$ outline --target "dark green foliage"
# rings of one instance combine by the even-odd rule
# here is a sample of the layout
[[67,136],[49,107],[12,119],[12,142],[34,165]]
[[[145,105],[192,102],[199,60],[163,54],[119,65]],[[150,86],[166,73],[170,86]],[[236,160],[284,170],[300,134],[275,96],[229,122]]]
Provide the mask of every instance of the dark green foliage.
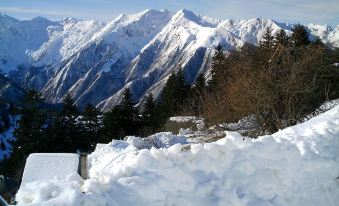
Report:
[[289,37],[286,33],[285,30],[281,29],[276,35],[274,39],[275,48],[279,46],[279,45],[287,47],[288,46],[290,42],[289,41]]
[[159,120],[158,121],[162,124],[166,122],[167,118],[174,115],[178,115],[182,110],[184,106],[184,104],[187,99],[190,87],[190,86],[185,83],[185,79],[183,71],[180,69],[179,71],[169,77],[165,86],[162,91],[158,105],[156,109],[158,116]]
[[148,95],[147,95],[146,99],[142,107],[141,114],[143,125],[147,127],[151,130],[155,130],[156,127],[157,129],[156,114],[156,110],[155,112],[156,107],[156,103],[153,97],[152,93]]
[[89,104],[87,104],[83,113],[82,118],[80,118],[81,126],[81,140],[79,146],[78,144],[79,149],[83,150],[84,151],[90,151],[94,149],[96,143],[101,142],[104,140],[101,138],[103,125],[102,124],[102,116],[99,110],[94,107],[93,105]]
[[226,57],[225,55],[222,47],[220,43],[215,49],[216,51],[212,59],[211,76],[211,77],[208,83],[209,89],[211,91],[212,91],[216,90],[218,86],[218,82],[220,82],[221,81],[217,79],[221,77],[220,75],[227,75],[228,71],[225,67],[225,61]]
[[203,99],[206,94],[207,90],[206,80],[204,76],[204,73],[200,73],[202,74],[199,74],[195,82],[191,89],[188,102],[188,106],[187,107],[190,113],[198,116],[202,114],[202,107]]
[[192,88],[192,92],[197,94],[198,95],[203,95],[205,93],[206,89],[206,80],[204,76],[204,73],[200,73],[202,74],[199,74],[195,82],[195,83]]
[[268,27],[262,39],[259,43],[257,50],[259,64],[265,65],[268,66],[273,56],[275,49],[274,37],[272,33],[272,29],[269,27]]
[[126,88],[123,93],[122,101],[121,102],[116,108],[119,112],[117,112],[121,114],[120,117],[120,124],[124,131],[124,135],[132,135],[137,133],[140,122],[139,113],[138,109],[135,106],[135,104],[132,99],[132,94],[129,88]]
[[104,119],[105,135],[107,139],[111,138],[122,138],[127,135],[134,135],[138,134],[140,128],[141,122],[139,116],[139,112],[132,100],[132,94],[129,88],[126,88],[123,93],[122,102],[121,100],[120,104],[113,108],[110,112],[106,113]]
[[71,116],[73,117],[78,115],[79,113],[79,112],[75,104],[73,99],[72,98],[69,94],[67,94],[64,99],[62,103],[63,104],[62,111],[61,109],[60,115],[65,116]]
[[297,26],[296,24],[292,30],[291,40],[294,46],[297,47],[304,46],[310,44],[309,35],[309,34],[306,29],[303,25],[297,24]]
[[262,39],[259,43],[258,49],[261,50],[265,51],[267,53],[272,52],[274,48],[274,37],[272,33],[272,30],[269,26],[266,30],[264,35]]
[[21,117],[18,123],[19,127],[15,129],[14,134],[16,141],[11,142],[13,148],[13,152],[9,161],[13,163],[4,167],[0,167],[0,171],[6,174],[7,173],[13,176],[18,175],[18,173],[23,167],[25,158],[31,153],[44,152],[48,151],[48,142],[47,121],[47,112],[39,108],[39,106],[43,100],[38,92],[31,90],[27,93],[25,99],[25,103],[24,107],[21,112]]
[[80,126],[77,121],[77,116],[78,118],[79,113],[73,100],[69,94],[67,94],[62,103],[62,109],[56,116],[52,128],[52,140],[54,143],[56,149],[60,152],[75,152],[79,149],[79,144],[81,144]]
[[319,37],[315,37],[315,38],[311,43],[312,46],[316,46],[325,47],[325,45],[321,40]]
[[[25,100],[25,108],[21,112],[21,117],[18,123],[19,127],[14,131],[14,135],[17,139],[13,144],[14,152],[21,153],[22,155],[26,155],[35,152],[46,149],[46,142],[45,136],[46,138],[45,129],[46,119],[47,115],[45,111],[39,109],[39,106],[43,100],[38,92],[31,90],[26,94]],[[38,144],[41,147],[37,147]]]
[[115,107],[110,111],[105,113],[104,116],[103,122],[104,126],[104,138],[106,141],[110,141],[113,139],[118,139],[123,137],[123,133],[124,133],[123,129],[120,126],[120,117],[123,115],[120,110]]

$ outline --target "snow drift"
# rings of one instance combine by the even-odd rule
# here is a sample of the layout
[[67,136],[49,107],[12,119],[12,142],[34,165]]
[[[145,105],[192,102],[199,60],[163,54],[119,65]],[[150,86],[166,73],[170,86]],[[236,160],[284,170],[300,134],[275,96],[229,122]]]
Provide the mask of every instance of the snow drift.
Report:
[[82,181],[72,175],[65,180],[52,180],[28,183],[21,187],[16,197],[19,205],[225,205],[240,206],[249,205],[253,206],[290,205],[322,205],[335,206],[339,201],[339,105],[330,110],[299,125],[282,130],[274,134],[260,137],[256,140],[248,139],[234,132],[225,132],[225,138],[216,142],[204,144],[187,143],[182,136],[176,136],[169,133],[160,133],[148,138],[162,142],[162,148],[157,149],[153,147],[149,140],[131,137],[124,141],[114,141],[106,145],[98,145],[97,149],[89,156],[89,173],[90,179]]

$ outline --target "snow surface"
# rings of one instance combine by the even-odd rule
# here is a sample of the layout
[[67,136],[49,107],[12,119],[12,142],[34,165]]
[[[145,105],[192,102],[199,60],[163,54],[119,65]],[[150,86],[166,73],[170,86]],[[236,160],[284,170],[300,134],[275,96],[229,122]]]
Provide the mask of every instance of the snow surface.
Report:
[[28,183],[39,181],[50,180],[64,180],[70,175],[76,175],[78,170],[79,164],[79,154],[58,153],[52,154],[54,153],[33,153],[27,158],[21,184],[24,185]]
[[135,137],[130,137],[125,141],[113,141],[106,145],[100,144],[89,157],[89,180],[81,181],[71,176],[65,180],[47,180],[22,185],[16,197],[19,205],[201,205],[264,206],[281,205],[298,206],[303,205],[314,206],[318,205],[335,206],[339,201],[339,105],[330,110],[301,124],[280,131],[272,135],[262,136],[255,140],[246,138],[235,132],[225,132],[226,137],[216,142],[203,144],[180,144],[172,140],[183,137],[165,133],[156,134],[152,137],[167,142],[162,148],[150,148],[151,144]]

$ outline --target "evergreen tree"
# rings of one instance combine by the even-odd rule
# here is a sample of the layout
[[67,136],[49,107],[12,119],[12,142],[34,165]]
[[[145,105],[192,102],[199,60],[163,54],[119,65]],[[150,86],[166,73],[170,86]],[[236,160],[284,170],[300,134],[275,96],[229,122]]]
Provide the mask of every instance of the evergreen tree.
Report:
[[182,111],[184,104],[187,99],[190,88],[185,82],[184,74],[182,70],[181,69],[176,73],[171,75],[167,81],[165,86],[164,87],[160,97],[160,100],[158,104],[156,109],[158,116],[159,120],[158,121],[162,123],[164,123],[168,117],[175,115],[177,115]]
[[303,25],[297,24],[297,26],[296,24],[292,30],[291,40],[294,46],[296,47],[308,45],[310,42],[309,38],[309,34],[306,29]]
[[193,92],[198,93],[196,94],[201,95],[205,92],[206,88],[206,80],[204,76],[204,73],[200,73],[202,74],[199,74],[197,78],[193,87]]
[[124,131],[124,135],[135,135],[139,129],[140,124],[139,115],[139,111],[133,106],[135,105],[133,102],[132,98],[132,94],[129,88],[126,88],[123,93],[122,102],[118,105],[117,109],[121,111],[117,112],[121,114],[119,118],[121,122],[120,124]]
[[17,151],[25,155],[34,152],[38,152],[39,149],[41,149],[42,145],[39,145],[44,137],[43,129],[46,122],[46,115],[39,108],[40,103],[41,105],[42,100],[41,95],[37,92],[33,90],[29,90],[25,98],[25,104],[23,109],[21,113],[21,117],[18,123],[19,127],[14,130],[14,136],[16,136],[17,140],[13,142],[16,149],[21,151]]
[[69,94],[67,94],[64,99],[62,103],[62,109],[57,115],[52,129],[52,133],[54,136],[53,140],[55,145],[56,145],[55,149],[59,150],[59,149],[63,148],[60,152],[76,152],[77,149],[79,149],[79,145],[81,145],[80,130],[79,123],[77,120],[79,112],[73,100]]
[[18,122],[18,127],[14,131],[14,135],[17,139],[11,143],[13,147],[13,152],[11,156],[11,162],[13,162],[13,166],[12,171],[14,171],[23,165],[25,159],[30,153],[45,152],[49,149],[48,148],[49,138],[46,131],[47,129],[47,113],[39,108],[42,101],[41,95],[37,92],[33,90],[29,90],[25,97],[25,103],[24,107],[21,112],[21,116]]
[[71,94],[67,94],[64,99],[62,103],[63,105],[61,112],[61,115],[65,116],[69,116],[74,118],[75,117],[79,114],[79,112],[74,102],[74,101],[70,95]]
[[323,43],[319,37],[315,37],[315,38],[311,43],[312,46],[319,46],[325,48],[325,44]]
[[104,121],[104,125],[105,137],[107,140],[119,138],[122,138],[127,135],[138,135],[139,130],[141,121],[139,117],[139,113],[138,109],[134,107],[134,103],[132,99],[132,94],[129,88],[127,88],[123,91],[122,98],[120,104],[116,106],[109,112],[105,114]]
[[286,47],[289,45],[289,37],[286,33],[285,30],[281,29],[276,35],[274,39],[274,43],[276,48],[279,45]]
[[213,57],[212,58],[211,77],[208,83],[209,89],[212,91],[217,89],[218,82],[221,82],[217,79],[221,76],[220,75],[227,73],[227,72],[223,71],[225,70],[225,63],[226,57],[225,55],[222,47],[221,44],[217,44],[219,45],[215,48],[215,53]]
[[120,118],[123,114],[122,115],[121,110],[119,110],[117,106],[110,110],[110,111],[105,113],[104,115],[103,124],[104,125],[103,130],[104,136],[103,134],[104,139],[106,142],[110,142],[113,139],[117,139],[123,137],[123,133],[124,133],[123,129],[120,124]]
[[275,46],[274,41],[274,37],[272,33],[272,29],[269,27],[268,27],[262,39],[259,43],[258,50],[259,56],[259,60],[264,64],[269,63],[270,59],[271,59],[274,52]]
[[81,145],[79,145],[80,149],[85,150],[90,150],[94,149],[95,144],[100,141],[103,141],[102,137],[101,139],[102,133],[102,122],[100,113],[92,104],[88,103],[85,108],[81,121],[81,127],[82,132],[81,137]]
[[141,113],[143,125],[145,126],[144,130],[150,130],[147,132],[151,133],[154,132],[159,125],[156,120],[156,110],[155,112],[156,107],[156,103],[153,97],[152,93],[148,95],[147,96],[145,102],[142,107]]
[[190,112],[191,112],[195,115],[201,115],[202,113],[202,102],[204,95],[205,97],[206,89],[206,80],[204,76],[204,73],[200,73],[202,74],[199,74],[194,85],[193,86],[190,93],[190,97],[188,103],[188,108],[190,108]]

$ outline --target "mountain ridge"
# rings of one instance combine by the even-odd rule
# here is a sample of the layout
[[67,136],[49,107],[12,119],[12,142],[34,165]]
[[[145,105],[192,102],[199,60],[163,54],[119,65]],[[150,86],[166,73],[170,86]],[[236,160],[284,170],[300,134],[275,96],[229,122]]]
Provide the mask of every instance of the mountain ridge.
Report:
[[[158,96],[169,75],[182,67],[188,83],[193,83],[198,74],[204,72],[208,76],[208,70],[214,47],[221,43],[226,50],[231,50],[241,47],[244,43],[257,44],[268,26],[272,28],[274,33],[281,29],[285,29],[289,34],[294,24],[280,23],[273,20],[256,18],[248,20],[236,20],[228,19],[222,21],[199,15],[184,9],[174,13],[167,10],[159,10],[149,9],[139,13],[129,15],[123,14],[111,21],[106,23],[90,20],[81,20],[70,18],[66,18],[59,21],[51,21],[40,17],[32,20],[18,21],[0,16],[0,41],[2,38],[4,43],[0,50],[0,67],[10,78],[25,88],[33,88],[39,90],[50,103],[59,103],[66,94],[70,93],[81,108],[88,102],[95,105],[103,111],[107,111],[119,102],[122,91],[127,87],[131,88],[135,100],[139,102],[147,93],[153,93]],[[339,47],[339,27],[309,24],[307,27],[312,36],[318,36],[324,43],[335,47]],[[2,23],[2,19],[6,19],[6,23]],[[17,41],[22,46],[16,46]]]

